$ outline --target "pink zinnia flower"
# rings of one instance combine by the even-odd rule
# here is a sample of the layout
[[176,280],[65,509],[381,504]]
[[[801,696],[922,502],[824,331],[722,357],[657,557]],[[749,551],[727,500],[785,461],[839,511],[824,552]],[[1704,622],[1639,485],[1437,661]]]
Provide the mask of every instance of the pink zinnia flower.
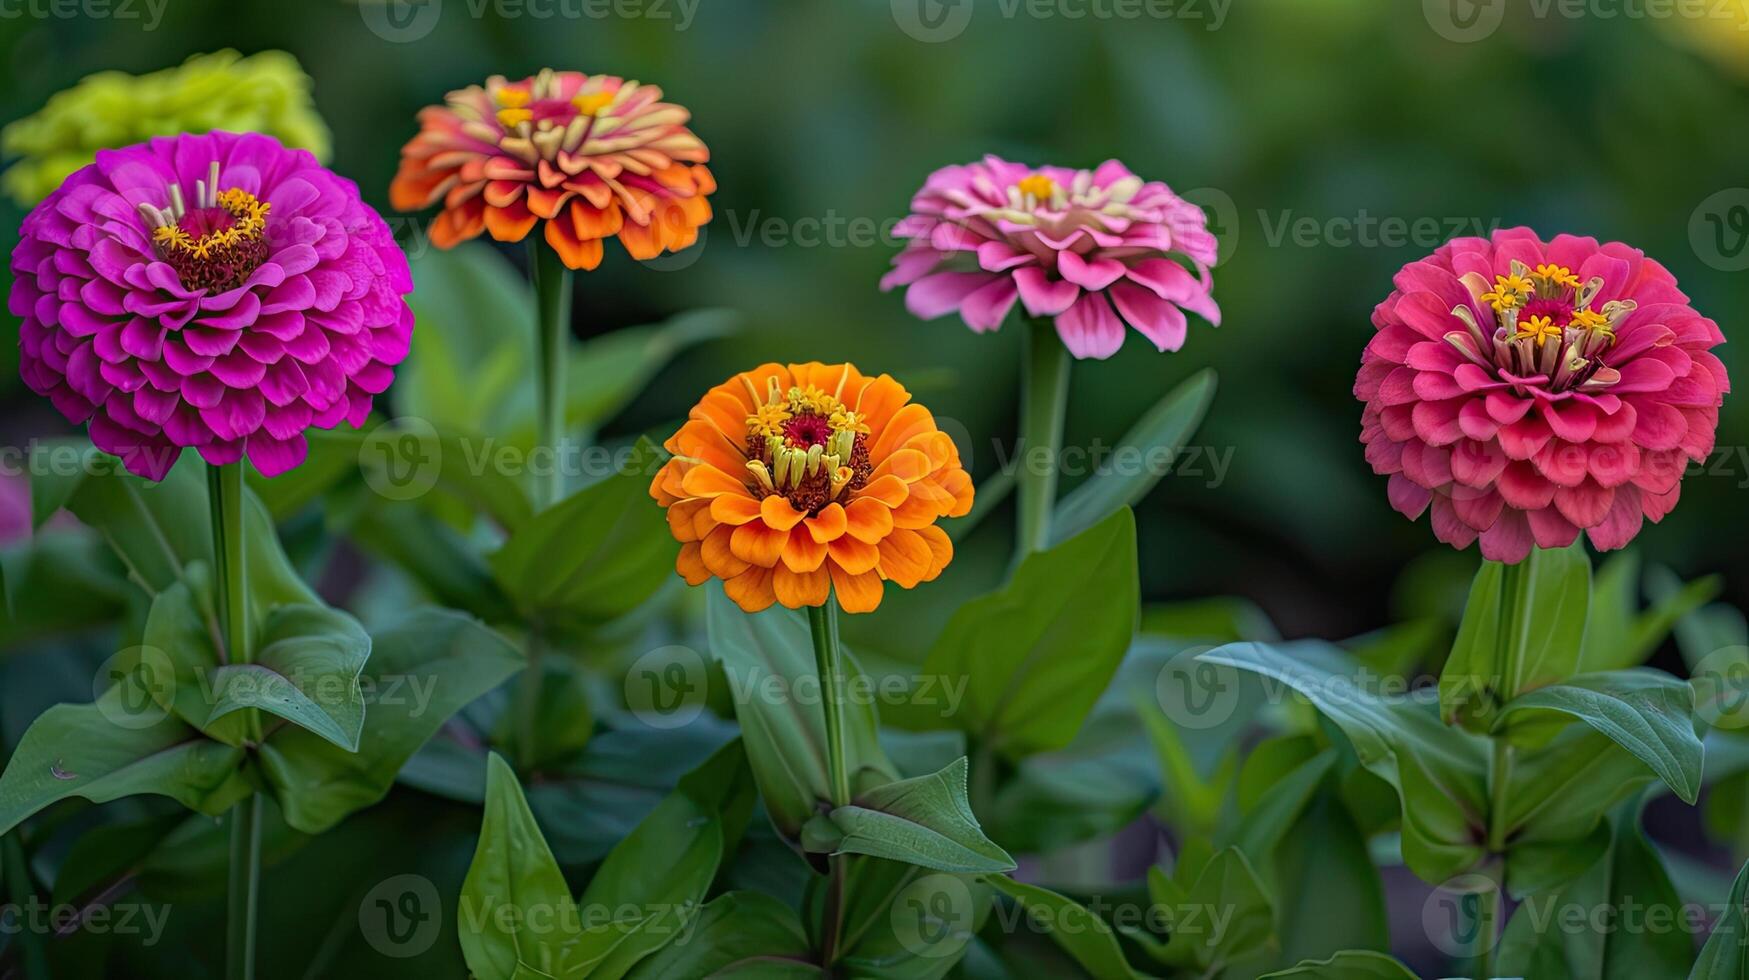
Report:
[[1206,213],[1159,182],[1144,182],[1115,159],[1092,171],[1045,167],[1038,170],[990,156],[982,162],[936,170],[912,201],[913,213],[896,225],[896,235],[911,240],[882,281],[883,290],[907,285],[906,305],[913,314],[926,320],[956,311],[975,332],[998,329],[1017,299],[1033,317],[1052,317],[1065,346],[1078,358],[1108,358],[1123,345],[1126,321],[1163,351],[1180,349],[1187,333],[1186,309],[1219,326],[1221,312],[1212,297],[1211,265],[1216,261],[1216,238],[1208,231]]
[[311,154],[257,134],[160,137],[136,146],[99,152],[96,161],[76,172],[26,216],[12,259],[11,313],[23,319],[20,335],[22,378],[76,424],[88,421],[91,441],[140,476],[161,480],[186,446],[214,465],[248,458],[266,477],[282,473],[303,462],[306,428],[362,423],[408,350],[414,317],[402,297],[413,288],[407,260],[380,216],[361,201],[355,184],[323,168]]
[[1712,452],[1720,404],[1730,386],[1724,366],[1710,350],[1725,340],[1715,323],[1694,311],[1666,268],[1627,245],[1563,235],[1546,244],[1525,228],[1454,240],[1397,274],[1394,291],[1374,312],[1375,334],[1364,353],[1354,392],[1365,403],[1361,438],[1375,473],[1388,476],[1391,505],[1413,520],[1430,508],[1436,537],[1461,549],[1479,537],[1484,558],[1515,564],[1535,547],[1567,547],[1583,529],[1598,550],[1620,549],[1637,534],[1645,518],[1658,521],[1674,507],[1687,461],[1702,461]]

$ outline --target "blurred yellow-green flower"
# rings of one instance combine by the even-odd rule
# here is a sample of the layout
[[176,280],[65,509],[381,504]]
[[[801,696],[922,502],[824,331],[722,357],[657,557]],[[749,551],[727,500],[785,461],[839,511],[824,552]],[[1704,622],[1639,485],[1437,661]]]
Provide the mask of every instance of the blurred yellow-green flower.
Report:
[[0,152],[16,161],[0,177],[4,190],[22,206],[29,207],[44,198],[72,172],[93,161],[97,150],[138,144],[154,136],[222,130],[264,133],[291,147],[307,149],[326,162],[330,143],[329,130],[311,103],[311,81],[293,56],[281,51],[267,51],[245,57],[232,49],[190,57],[183,65],[139,76],[111,70],[94,74],[51,98],[41,111],[0,129]]

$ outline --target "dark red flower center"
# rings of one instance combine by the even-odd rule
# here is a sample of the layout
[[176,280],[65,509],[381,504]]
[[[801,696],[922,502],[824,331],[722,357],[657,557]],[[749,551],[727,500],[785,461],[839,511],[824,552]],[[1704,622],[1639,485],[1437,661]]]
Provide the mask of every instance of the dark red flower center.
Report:
[[815,445],[825,445],[832,436],[833,431],[827,418],[816,414],[800,414],[783,423],[783,430],[788,446],[805,449]]
[[215,163],[207,181],[198,182],[193,208],[186,205],[181,186],[175,185],[168,189],[169,206],[161,209],[142,203],[139,209],[151,227],[152,243],[161,260],[175,269],[183,286],[191,290],[226,290],[242,285],[251,273],[268,259],[270,250],[266,232],[270,204],[237,187],[221,192],[217,191],[218,168]]

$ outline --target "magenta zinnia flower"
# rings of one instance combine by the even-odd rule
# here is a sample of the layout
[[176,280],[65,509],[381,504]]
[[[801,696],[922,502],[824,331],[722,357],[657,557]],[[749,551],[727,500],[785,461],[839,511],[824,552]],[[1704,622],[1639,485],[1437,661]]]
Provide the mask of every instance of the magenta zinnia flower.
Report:
[[1397,274],[1394,291],[1374,312],[1375,334],[1364,352],[1354,391],[1365,404],[1361,439],[1376,474],[1388,475],[1391,505],[1413,520],[1430,508],[1436,537],[1461,549],[1479,537],[1484,558],[1515,564],[1537,547],[1567,547],[1583,529],[1598,550],[1620,549],[1638,533],[1644,519],[1661,520],[1675,505],[1684,468],[1710,454],[1728,376],[1713,348],[1725,340],[1715,323],[1695,312],[1666,268],[1627,245],[1563,235],[1546,244],[1525,228],[1454,240]]
[[267,477],[303,462],[306,428],[362,423],[409,349],[413,317],[402,297],[413,288],[406,258],[380,216],[361,201],[355,184],[323,168],[311,154],[257,134],[160,137],[136,146],[99,152],[96,161],[76,172],[28,214],[12,257],[10,310],[23,320],[20,337],[22,378],[76,424],[88,421],[93,444],[120,457],[132,473],[160,480],[187,447],[215,465],[247,458]]
[[1164,183],[1143,181],[1114,159],[1092,171],[1047,167],[1036,170],[991,156],[982,162],[936,170],[912,201],[913,213],[896,225],[895,234],[911,240],[881,284],[884,290],[907,285],[906,305],[913,314],[928,320],[956,310],[975,332],[997,330],[1017,299],[1032,317],[1052,317],[1065,346],[1078,358],[1108,358],[1123,345],[1126,321],[1163,351],[1181,348],[1187,332],[1186,309],[1219,326],[1221,312],[1212,297],[1211,265],[1216,261],[1216,242],[1201,208],[1177,196]]

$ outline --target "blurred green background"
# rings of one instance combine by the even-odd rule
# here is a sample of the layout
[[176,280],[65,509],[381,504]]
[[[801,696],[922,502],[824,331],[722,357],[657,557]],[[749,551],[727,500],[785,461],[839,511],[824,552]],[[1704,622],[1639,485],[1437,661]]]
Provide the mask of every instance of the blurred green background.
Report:
[[[10,78],[0,92],[0,116],[11,121],[93,70],[151,71],[221,47],[289,50],[315,79],[315,103],[334,131],[333,165],[380,207],[417,109],[494,72],[516,77],[550,65],[616,73],[657,84],[692,112],[721,184],[703,249],[646,269],[617,251],[580,285],[577,329],[587,336],[707,304],[742,310],[749,326],[740,336],[688,352],[619,421],[626,432],[676,419],[704,387],[763,359],[848,359],[907,381],[938,413],[964,424],[978,476],[999,465],[991,440],[1013,438],[1019,330],[977,337],[955,319],[919,323],[876,284],[898,244],[883,234],[931,169],[986,154],[1087,167],[1113,156],[1211,207],[1225,242],[1215,290],[1227,316],[1219,331],[1198,325],[1182,353],[1160,356],[1135,335],[1112,361],[1077,363],[1068,441],[1112,440],[1168,387],[1206,365],[1219,369],[1221,387],[1193,457],[1140,508],[1144,595],[1153,598],[1237,593],[1258,601],[1288,634],[1352,635],[1392,618],[1392,582],[1417,555],[1469,565],[1387,508],[1383,484],[1362,461],[1351,383],[1372,310],[1400,265],[1432,249],[1455,228],[1526,225],[1627,241],[1660,258],[1729,337],[1749,306],[1741,240],[1749,194],[1714,196],[1749,183],[1749,90],[1730,59],[1749,63],[1749,41],[1729,23],[1688,25],[1641,16],[1565,18],[1546,5],[1508,4],[1503,23],[1476,42],[1460,40],[1464,15],[1490,13],[1461,0],[1185,0],[1027,3],[1016,0],[837,0],[831,4],[700,0],[429,0],[419,5],[111,0],[108,17],[30,17],[23,0],[0,23]],[[1744,410],[1727,402],[1717,474],[1690,476],[1677,512],[1640,539],[1647,558],[1685,573],[1726,572],[1729,597],[1749,599],[1749,561],[1736,528],[1749,478]],[[61,428],[4,367],[4,435],[9,442]],[[1707,199],[1727,223],[1722,246],[1699,210]],[[424,217],[402,227],[422,249]],[[979,536],[1004,537],[1001,518]],[[1722,354],[1740,372],[1738,344]]]
[[[658,84],[692,111],[722,186],[703,249],[652,271],[616,253],[581,285],[578,328],[586,335],[708,304],[744,311],[750,330],[684,357],[622,420],[629,429],[678,416],[703,387],[762,359],[845,359],[893,373],[972,434],[976,473],[998,465],[990,440],[1012,438],[1018,330],[980,338],[952,319],[920,324],[875,284],[898,244],[883,234],[931,169],[986,154],[1088,167],[1112,155],[1212,207],[1224,239],[1216,289],[1227,323],[1195,330],[1183,353],[1160,356],[1135,336],[1111,362],[1077,364],[1068,440],[1111,440],[1167,387],[1205,365],[1220,370],[1221,391],[1196,443],[1208,448],[1141,508],[1144,593],[1151,597],[1239,593],[1257,600],[1289,634],[1348,635],[1386,620],[1398,570],[1437,543],[1390,511],[1356,444],[1359,409],[1348,392],[1371,312],[1398,266],[1430,250],[1454,227],[1527,225],[1625,240],[1659,257],[1730,337],[1749,300],[1729,255],[1690,242],[1694,213],[1714,193],[1747,184],[1749,92],[1728,61],[1696,52],[1683,25],[1629,17],[1564,19],[1518,4],[1486,39],[1456,43],[1435,6],[1390,0],[1180,0],[1167,18],[1119,5],[1017,6],[982,0],[967,8],[926,0],[840,0],[834,3],[627,1],[630,19],[583,0],[454,0],[417,7],[209,2],[117,3],[110,17],[0,19],[10,77],[0,97],[5,120],[32,113],[54,92],[106,67],[142,73],[221,47],[289,50],[316,80],[315,103],[334,131],[334,166],[386,212],[386,188],[418,108],[494,72],[518,76],[548,65],[612,72]],[[1749,472],[1742,412],[1729,403],[1720,433],[1723,474],[1689,479],[1681,508],[1642,543],[1647,556],[1685,572],[1726,571],[1731,596],[1749,596],[1749,556],[1721,525],[1740,513]],[[17,439],[55,426],[6,371],[6,437]],[[951,39],[919,41],[900,22],[939,12],[949,34],[968,8],[971,16]],[[1218,481],[1209,453],[1231,463]]]
[[[1670,266],[1697,306],[1734,337],[1749,305],[1749,33],[1734,22],[1620,16],[1635,5],[1596,1],[1575,18],[1546,3],[1458,0],[846,0],[816,3],[716,0],[427,0],[417,6],[232,0],[0,0],[0,45],[7,54],[0,123],[36,112],[52,94],[101,69],[149,72],[219,48],[290,51],[315,80],[314,102],[334,133],[332,165],[387,214],[387,187],[418,109],[495,72],[518,78],[546,66],[614,73],[661,85],[711,147],[720,188],[702,247],[643,266],[611,247],[600,271],[579,277],[576,332],[589,337],[709,305],[741,312],[742,332],[685,352],[607,430],[608,439],[668,430],[706,387],[763,360],[846,360],[895,375],[964,434],[973,474],[987,480],[1014,436],[1020,330],[978,337],[953,318],[921,324],[876,283],[901,244],[885,234],[930,170],[988,154],[1088,168],[1111,156],[1209,207],[1224,245],[1215,283],[1225,326],[1196,325],[1182,353],[1161,356],[1136,335],[1112,361],[1075,364],[1068,444],[1110,443],[1165,391],[1206,366],[1221,374],[1215,403],[1182,466],[1138,508],[1144,599],[1244,596],[1263,608],[1285,636],[1347,637],[1402,619],[1451,612],[1477,556],[1448,549],[1392,511],[1361,455],[1352,376],[1393,272],[1454,234],[1521,224],[1631,242]],[[391,866],[415,860],[405,827],[422,828],[421,858],[460,880],[478,818],[400,796],[281,868],[278,895],[314,921],[332,904],[339,919],[325,940],[298,926],[265,940],[267,953],[343,961],[349,916],[373,878],[344,895],[334,878],[362,848]],[[1643,558],[1689,577],[1722,572],[1729,602],[1749,605],[1749,554],[1742,548],[1749,454],[1743,402],[1727,400],[1714,461],[1685,480],[1682,505],[1638,540]],[[916,661],[958,601],[993,584],[1007,556],[1012,513],[1005,507],[971,537],[937,588],[900,596],[853,629],[860,648]],[[71,431],[50,407],[21,388],[11,342],[0,344],[0,446]],[[396,222],[412,255],[424,251],[429,214]],[[146,867],[160,891],[195,871]],[[4,202],[0,223],[10,238],[22,214]],[[1740,343],[1719,352],[1741,377]],[[87,683],[84,668],[66,666],[72,691]]]

